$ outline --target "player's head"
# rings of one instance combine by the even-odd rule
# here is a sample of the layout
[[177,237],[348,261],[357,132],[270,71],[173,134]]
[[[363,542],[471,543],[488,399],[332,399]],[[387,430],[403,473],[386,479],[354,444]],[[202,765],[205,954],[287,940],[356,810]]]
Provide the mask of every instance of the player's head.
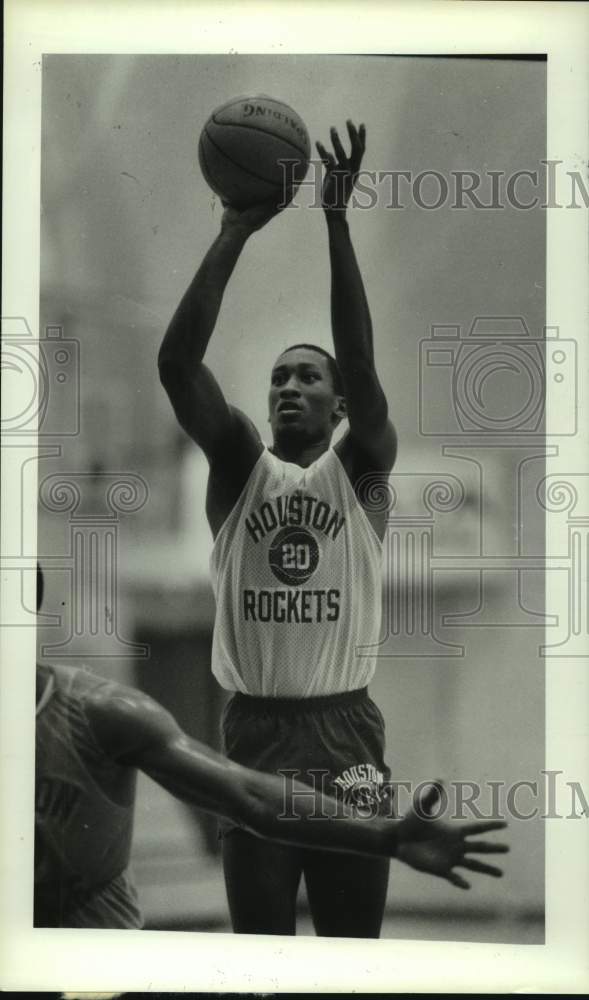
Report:
[[336,360],[324,349],[310,344],[297,344],[286,349],[277,359],[272,369],[269,399],[270,419],[274,437],[300,438],[301,443],[330,436],[346,413],[342,380]]

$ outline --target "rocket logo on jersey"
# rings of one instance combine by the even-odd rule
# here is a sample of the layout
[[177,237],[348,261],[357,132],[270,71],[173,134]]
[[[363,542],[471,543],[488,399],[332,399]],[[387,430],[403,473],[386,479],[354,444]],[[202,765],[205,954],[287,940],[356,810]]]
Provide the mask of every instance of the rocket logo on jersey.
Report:
[[276,531],[268,547],[268,561],[270,569],[279,582],[297,590],[254,590],[249,588],[243,591],[243,607],[245,620],[284,622],[288,623],[334,621],[339,618],[339,590],[306,590],[301,586],[309,581],[317,569],[321,558],[321,549],[311,527],[332,541],[336,539],[345,523],[345,517],[323,500],[297,490],[292,493],[267,500],[245,518],[245,525],[252,540],[257,544],[268,535]]
[[319,547],[315,538],[308,529],[288,526],[280,530],[272,541],[269,550],[269,564],[274,574],[280,582],[293,586],[297,586],[308,581],[317,568],[320,556]]
[[343,796],[344,803],[352,807],[359,817],[370,817],[377,814],[387,794],[385,786],[383,773],[370,763],[361,763],[350,767],[333,779],[333,783]]

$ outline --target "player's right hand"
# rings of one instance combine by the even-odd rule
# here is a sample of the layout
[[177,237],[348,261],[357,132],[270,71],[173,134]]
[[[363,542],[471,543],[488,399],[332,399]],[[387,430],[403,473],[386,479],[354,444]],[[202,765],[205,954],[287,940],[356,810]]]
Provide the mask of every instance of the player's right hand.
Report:
[[397,834],[397,844],[396,857],[416,869],[445,879],[458,888],[469,889],[471,884],[454,868],[459,867],[473,872],[500,878],[503,873],[500,868],[482,862],[469,855],[505,853],[509,851],[508,844],[467,838],[505,828],[507,823],[500,820],[481,820],[468,823],[449,822],[439,818],[434,818],[434,812],[443,794],[442,782],[434,782],[425,795],[414,802],[410,811],[399,823]]
[[278,201],[274,199],[240,209],[223,201],[224,209],[222,220],[222,229],[238,228],[251,234],[264,226],[282,210],[282,199]]

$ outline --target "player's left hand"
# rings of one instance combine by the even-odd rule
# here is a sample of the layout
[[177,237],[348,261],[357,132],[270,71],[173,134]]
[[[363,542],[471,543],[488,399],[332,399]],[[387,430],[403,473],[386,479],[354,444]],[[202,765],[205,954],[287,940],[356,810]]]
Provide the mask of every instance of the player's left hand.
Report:
[[322,205],[325,211],[344,211],[351,196],[365,150],[366,144],[366,131],[363,123],[357,128],[349,119],[346,124],[351,145],[351,151],[348,157],[335,127],[331,127],[330,134],[333,147],[333,153],[327,150],[321,142],[316,143],[317,150],[325,168],[325,172],[322,189]]
[[458,867],[474,872],[500,878],[504,873],[499,867],[481,862],[469,855],[505,853],[510,850],[507,844],[469,838],[474,836],[505,828],[507,823],[500,820],[483,820],[460,824],[436,818],[432,815],[443,793],[443,785],[435,781],[422,798],[414,803],[412,809],[399,823],[397,857],[415,869],[435,875],[445,879],[458,888],[469,889],[471,884],[454,869]]

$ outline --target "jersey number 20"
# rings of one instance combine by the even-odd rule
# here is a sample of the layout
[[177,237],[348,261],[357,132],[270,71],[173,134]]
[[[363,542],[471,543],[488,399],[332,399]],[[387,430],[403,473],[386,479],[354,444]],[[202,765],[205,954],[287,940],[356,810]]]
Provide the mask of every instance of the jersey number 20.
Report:
[[302,544],[284,543],[282,553],[282,565],[284,569],[305,571],[309,569],[310,565],[310,555],[309,546]]

